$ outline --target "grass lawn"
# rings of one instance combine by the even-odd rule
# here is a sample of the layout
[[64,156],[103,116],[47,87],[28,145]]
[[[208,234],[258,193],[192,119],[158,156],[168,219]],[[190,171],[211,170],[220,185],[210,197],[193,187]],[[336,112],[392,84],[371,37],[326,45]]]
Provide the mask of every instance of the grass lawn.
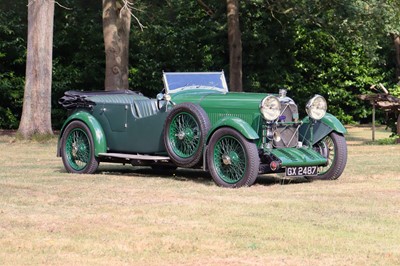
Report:
[[[201,171],[179,169],[173,172],[157,173],[147,168],[136,168],[126,165],[101,164],[99,173],[92,175],[75,175],[66,173],[60,158],[56,158],[56,139],[43,143],[14,141],[12,136],[0,136],[0,265],[78,265],[85,264],[108,265],[383,265],[400,265],[400,145],[360,145],[369,140],[371,135],[369,128],[351,127],[349,136],[349,155],[348,164],[342,177],[336,181],[283,180],[278,177],[260,176],[256,184],[250,188],[228,189],[216,187],[208,174]],[[377,137],[386,137],[390,134],[380,127]]]

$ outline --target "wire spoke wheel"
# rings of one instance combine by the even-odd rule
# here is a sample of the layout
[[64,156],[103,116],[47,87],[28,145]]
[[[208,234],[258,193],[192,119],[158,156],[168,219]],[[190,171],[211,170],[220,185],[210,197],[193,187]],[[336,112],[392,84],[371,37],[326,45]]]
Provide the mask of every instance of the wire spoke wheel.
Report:
[[192,167],[199,163],[202,157],[203,151],[203,147],[205,143],[205,139],[211,127],[211,124],[205,111],[198,105],[191,103],[184,103],[174,106],[168,115],[166,119],[164,129],[164,139],[165,147],[171,160],[176,166],[183,167]]
[[332,167],[336,154],[334,147],[335,147],[332,139],[330,136],[326,136],[322,141],[317,144],[317,149],[328,161],[326,166],[320,166],[319,169],[319,174],[322,175],[326,173]]
[[216,169],[221,178],[227,183],[232,184],[237,182],[241,180],[244,176],[246,168],[246,156],[244,152],[244,148],[241,146],[240,142],[231,136],[227,136],[220,139],[216,144],[214,150],[214,158]]
[[67,159],[72,168],[79,171],[85,168],[88,163],[90,159],[89,140],[87,136],[83,130],[79,129],[75,129],[70,132],[67,138],[66,143],[66,149]]
[[334,180],[339,178],[343,172],[345,167],[347,163],[347,145],[345,139],[343,135],[335,132],[331,132],[330,134],[314,145],[314,149],[327,159],[327,164],[323,166],[319,167],[319,172],[317,176],[311,177],[306,177],[309,179]]
[[94,173],[97,169],[99,163],[97,159],[94,155],[94,144],[92,136],[90,131],[88,127],[83,122],[79,121],[72,121],[65,129],[62,136],[61,147],[61,154],[64,165],[67,171],[71,173]]
[[174,152],[179,156],[183,158],[187,158],[191,156],[199,149],[201,133],[200,130],[199,125],[193,116],[188,113],[184,112],[176,115],[172,120],[171,125],[169,129],[169,136],[171,141],[171,145]]
[[256,144],[251,141],[246,139],[242,134],[232,128],[226,127],[222,127],[215,132],[211,137],[209,142],[207,156],[207,164],[210,172],[215,182],[219,185],[225,187],[232,187],[251,186],[255,181],[258,176],[260,161]]

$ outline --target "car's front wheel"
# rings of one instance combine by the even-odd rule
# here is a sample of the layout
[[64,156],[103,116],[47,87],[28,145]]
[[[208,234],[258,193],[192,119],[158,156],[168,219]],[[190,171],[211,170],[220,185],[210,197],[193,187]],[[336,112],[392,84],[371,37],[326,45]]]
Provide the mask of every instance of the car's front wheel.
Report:
[[94,154],[94,144],[92,135],[89,129],[86,124],[80,121],[72,121],[65,129],[62,137],[61,146],[61,155],[63,163],[67,171],[71,173],[88,174],[94,173],[97,170],[99,163],[97,159]]
[[314,149],[317,151],[328,160],[327,165],[319,168],[319,174],[314,177],[306,177],[309,179],[334,180],[339,178],[343,172],[347,162],[347,146],[344,135],[334,132],[330,133],[330,134],[314,145]]
[[255,181],[258,175],[260,161],[256,144],[247,139],[237,131],[231,128],[224,127],[217,130],[210,139],[207,151],[207,164],[212,177],[218,186],[229,187],[234,187],[251,186]]

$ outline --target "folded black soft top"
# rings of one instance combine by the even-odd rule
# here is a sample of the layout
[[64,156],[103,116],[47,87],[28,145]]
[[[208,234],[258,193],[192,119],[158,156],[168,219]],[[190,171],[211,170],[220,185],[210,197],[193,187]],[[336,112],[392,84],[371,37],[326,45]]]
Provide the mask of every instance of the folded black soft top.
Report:
[[96,103],[86,98],[91,97],[98,95],[118,95],[122,94],[137,95],[143,95],[139,92],[128,90],[123,90],[101,91],[77,91],[71,90],[65,92],[63,97],[59,99],[58,103],[68,110],[76,108],[87,108],[96,105]]
[[130,90],[120,90],[102,91],[77,91],[71,90],[65,92],[65,96],[74,95],[83,96],[87,96],[106,95],[125,94],[140,94],[142,93]]

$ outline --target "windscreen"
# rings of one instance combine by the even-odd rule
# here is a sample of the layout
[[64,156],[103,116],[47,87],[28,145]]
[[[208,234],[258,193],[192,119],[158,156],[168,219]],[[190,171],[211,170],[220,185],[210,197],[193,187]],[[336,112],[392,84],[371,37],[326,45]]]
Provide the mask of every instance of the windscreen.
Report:
[[207,89],[213,89],[225,92],[229,91],[228,90],[224,74],[223,72],[164,72],[163,78],[165,87],[168,93],[173,93],[180,90],[185,89],[196,89],[200,88],[207,87]]

